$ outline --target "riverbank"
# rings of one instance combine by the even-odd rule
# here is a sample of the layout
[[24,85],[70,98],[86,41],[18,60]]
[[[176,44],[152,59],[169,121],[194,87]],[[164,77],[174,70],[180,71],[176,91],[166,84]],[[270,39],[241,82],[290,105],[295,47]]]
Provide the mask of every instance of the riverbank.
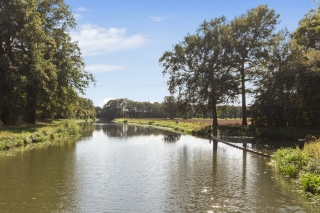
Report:
[[209,126],[211,126],[206,123],[202,122],[188,122],[180,120],[159,119],[145,119],[125,118],[119,118],[114,120],[116,121],[114,122],[125,123],[134,124],[152,126],[166,128],[170,129],[177,132],[193,135],[200,135],[207,134],[207,130],[206,130]]
[[6,150],[11,149],[17,147],[27,146],[28,144],[44,142],[49,142],[53,140],[58,139],[64,138],[72,135],[76,135],[80,133],[80,126],[77,124],[78,120],[64,120],[60,121],[56,121],[44,122],[36,124],[32,124],[17,126],[0,126],[0,150]]
[[[320,135],[320,127],[309,128],[289,127],[256,127],[251,125],[247,126],[240,125],[240,119],[232,119],[228,120],[222,119],[224,120],[218,120],[219,125],[217,128],[216,136],[247,136],[261,138],[276,139],[291,140],[296,141],[299,139],[304,137],[309,134],[313,135],[318,138]],[[207,129],[211,126],[212,120],[208,119],[190,119],[186,120],[178,119],[171,120],[167,119],[151,119],[139,118],[141,119],[133,118],[119,118],[114,120],[117,122],[124,123],[128,123],[169,128],[175,131],[187,134],[196,135],[200,135],[207,134]]]
[[270,164],[275,168],[277,172],[291,179],[303,189],[307,197],[311,198],[315,202],[320,206],[320,139],[306,144],[302,150],[295,148],[297,149],[289,148],[280,149],[271,156]]

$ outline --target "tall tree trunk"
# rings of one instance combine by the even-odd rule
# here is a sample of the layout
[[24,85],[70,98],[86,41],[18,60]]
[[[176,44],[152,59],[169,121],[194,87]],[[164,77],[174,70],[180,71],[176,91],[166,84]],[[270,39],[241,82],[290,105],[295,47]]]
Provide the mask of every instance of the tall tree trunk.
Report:
[[242,90],[241,88],[242,98],[242,125],[247,125],[247,121],[246,104],[246,99],[245,82],[245,77],[244,68],[244,64],[242,64],[241,73],[241,82]]
[[37,98],[37,94],[34,88],[28,88],[27,91],[27,100],[26,113],[25,122],[35,124],[36,122],[36,114]]
[[217,115],[216,99],[215,94],[214,94],[212,98],[212,114],[213,118],[212,125],[214,127],[218,126]]
[[2,123],[5,125],[13,125],[12,112],[11,114],[10,107],[8,105],[4,105],[3,107],[2,105]]

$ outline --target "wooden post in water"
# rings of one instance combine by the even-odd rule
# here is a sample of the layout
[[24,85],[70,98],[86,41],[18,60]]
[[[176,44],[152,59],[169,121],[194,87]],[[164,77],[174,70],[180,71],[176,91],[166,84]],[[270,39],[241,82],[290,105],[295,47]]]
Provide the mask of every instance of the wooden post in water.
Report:
[[218,141],[217,140],[213,140],[213,151],[217,151],[218,145]]
[[[218,143],[218,141],[212,138],[212,133],[211,135],[212,131],[211,129],[212,128],[208,129],[208,134],[209,142],[210,144],[212,139],[213,145],[213,151],[217,151]],[[216,129],[215,127],[214,129]]]

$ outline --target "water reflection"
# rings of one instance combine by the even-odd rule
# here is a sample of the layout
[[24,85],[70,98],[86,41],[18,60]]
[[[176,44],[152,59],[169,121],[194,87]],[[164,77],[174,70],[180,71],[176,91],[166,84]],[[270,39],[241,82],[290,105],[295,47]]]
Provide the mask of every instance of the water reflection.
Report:
[[233,136],[229,137],[225,136],[220,138],[230,142],[240,144],[238,143],[242,143],[242,146],[248,148],[258,150],[265,153],[270,154],[274,153],[276,150],[282,147],[296,147],[296,142],[294,141],[277,140],[267,139],[261,139],[250,137],[244,137],[246,136],[239,137]]
[[171,133],[173,134],[165,135],[164,134],[163,139],[164,141],[169,143],[176,142],[179,140],[180,140],[181,136],[181,134]]
[[74,199],[74,190],[77,186],[73,180],[75,165],[75,159],[72,155],[75,149],[75,145],[78,137],[54,142],[50,144],[45,144],[33,146],[29,146],[25,148],[17,150],[10,150],[15,154],[9,157],[4,155],[0,155],[0,175],[1,179],[0,190],[0,212],[61,212],[67,209],[73,209],[76,203]]
[[235,149],[220,142],[213,152],[214,143],[208,143],[208,139],[197,138],[190,136],[176,134],[168,131],[137,126],[109,123],[84,125],[84,137],[78,142],[69,142],[53,144],[26,152],[16,152],[14,156],[0,156],[0,177],[4,184],[0,184],[0,211],[9,212],[119,212],[319,212],[319,209],[305,205],[305,201],[298,199],[292,192],[293,188],[288,185],[287,190],[283,190],[274,178],[271,168],[267,164],[265,158]]
[[94,130],[95,130],[95,125],[94,127],[93,123],[89,122],[83,122],[78,124],[80,125],[80,126],[82,130],[82,138],[80,139],[88,140],[92,138]]
[[139,136],[148,136],[152,135],[156,136],[165,134],[165,136],[170,135],[168,139],[169,140],[170,140],[172,135],[172,139],[176,138],[177,140],[181,137],[177,136],[181,134],[175,134],[170,131],[161,129],[144,126],[138,126],[125,124],[111,123],[107,123],[101,124],[97,123],[95,124],[94,124],[96,132],[97,131],[101,131],[109,137],[122,138],[129,138]]

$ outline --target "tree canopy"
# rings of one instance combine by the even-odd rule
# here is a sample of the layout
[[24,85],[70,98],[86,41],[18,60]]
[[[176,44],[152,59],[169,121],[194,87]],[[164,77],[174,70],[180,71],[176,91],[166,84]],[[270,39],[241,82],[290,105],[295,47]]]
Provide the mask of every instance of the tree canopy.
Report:
[[240,16],[231,21],[233,53],[232,56],[234,60],[235,68],[239,73],[241,89],[241,95],[243,115],[242,125],[247,125],[246,100],[246,82],[250,82],[259,75],[259,67],[268,56],[267,47],[273,42],[272,34],[275,29],[275,27],[278,22],[279,14],[276,14],[274,10],[267,7],[267,5],[262,5],[247,11],[247,13]]
[[187,35],[181,43],[174,45],[173,51],[166,51],[160,59],[160,65],[164,67],[163,74],[169,76],[168,87],[171,94],[176,94],[178,98],[178,102],[181,110],[188,111],[191,105],[196,105],[201,110],[205,110],[209,107],[213,115],[213,126],[218,125],[216,109],[217,105],[232,102],[236,99],[236,95],[240,93],[242,95],[243,125],[247,125],[246,104],[246,82],[251,81],[259,75],[258,68],[268,56],[266,47],[272,43],[272,37],[279,15],[275,14],[274,10],[270,10],[265,4],[253,9],[229,22],[223,17],[213,19],[209,22],[205,21],[200,26],[195,35]]
[[320,80],[320,53],[317,44],[320,39],[320,34],[316,32],[320,25],[319,19],[320,15],[319,6],[317,11],[308,12],[299,23],[299,28],[289,36],[289,32],[280,32],[275,40],[276,41],[270,48],[271,56],[263,67],[264,71],[263,77],[258,82],[254,104],[252,106],[253,117],[252,118],[256,125],[279,126],[320,126],[320,90],[318,89]]
[[217,126],[217,113],[216,108],[217,104],[226,102],[229,99],[233,100],[237,92],[237,85],[231,72],[231,64],[225,63],[231,60],[232,47],[230,41],[230,28],[227,23],[225,17],[219,17],[208,22],[204,21],[194,35],[187,35],[181,43],[174,45],[174,50],[165,52],[158,62],[164,67],[163,74],[169,75],[169,79],[167,83],[171,94],[177,93],[180,110],[185,114],[189,111],[192,105],[196,106],[196,110],[210,110],[213,115],[213,125]]
[[6,125],[16,124],[19,120],[30,123],[36,123],[36,117],[48,117],[61,116],[68,117],[71,111],[75,110],[78,98],[78,93],[84,93],[84,90],[90,83],[95,81],[92,75],[84,70],[84,65],[80,50],[76,42],[72,42],[69,33],[70,29],[74,29],[76,24],[69,7],[65,4],[63,0],[43,0],[39,1],[29,0],[2,0],[0,4],[0,40],[1,44],[0,51],[0,109],[2,122]]
[[[224,105],[235,100],[237,94],[241,94],[242,110],[242,124],[247,126],[247,113],[246,96],[248,92],[254,94],[254,104],[250,107],[251,119],[256,125],[281,126],[315,126],[320,125],[319,117],[320,107],[320,93],[318,87],[320,80],[320,5],[317,10],[310,11],[302,18],[296,31],[290,34],[285,28],[275,33],[275,28],[278,23],[279,15],[265,5],[260,5],[235,18],[229,22],[225,17],[216,18],[202,23],[195,34],[189,34],[179,43],[174,45],[172,51],[165,51],[159,61],[163,69],[163,74],[169,76],[168,85],[169,92],[177,97],[181,115],[187,114],[193,109],[200,111],[212,110],[213,126],[217,125],[217,108],[224,109]],[[247,89],[247,82],[255,87]]]

